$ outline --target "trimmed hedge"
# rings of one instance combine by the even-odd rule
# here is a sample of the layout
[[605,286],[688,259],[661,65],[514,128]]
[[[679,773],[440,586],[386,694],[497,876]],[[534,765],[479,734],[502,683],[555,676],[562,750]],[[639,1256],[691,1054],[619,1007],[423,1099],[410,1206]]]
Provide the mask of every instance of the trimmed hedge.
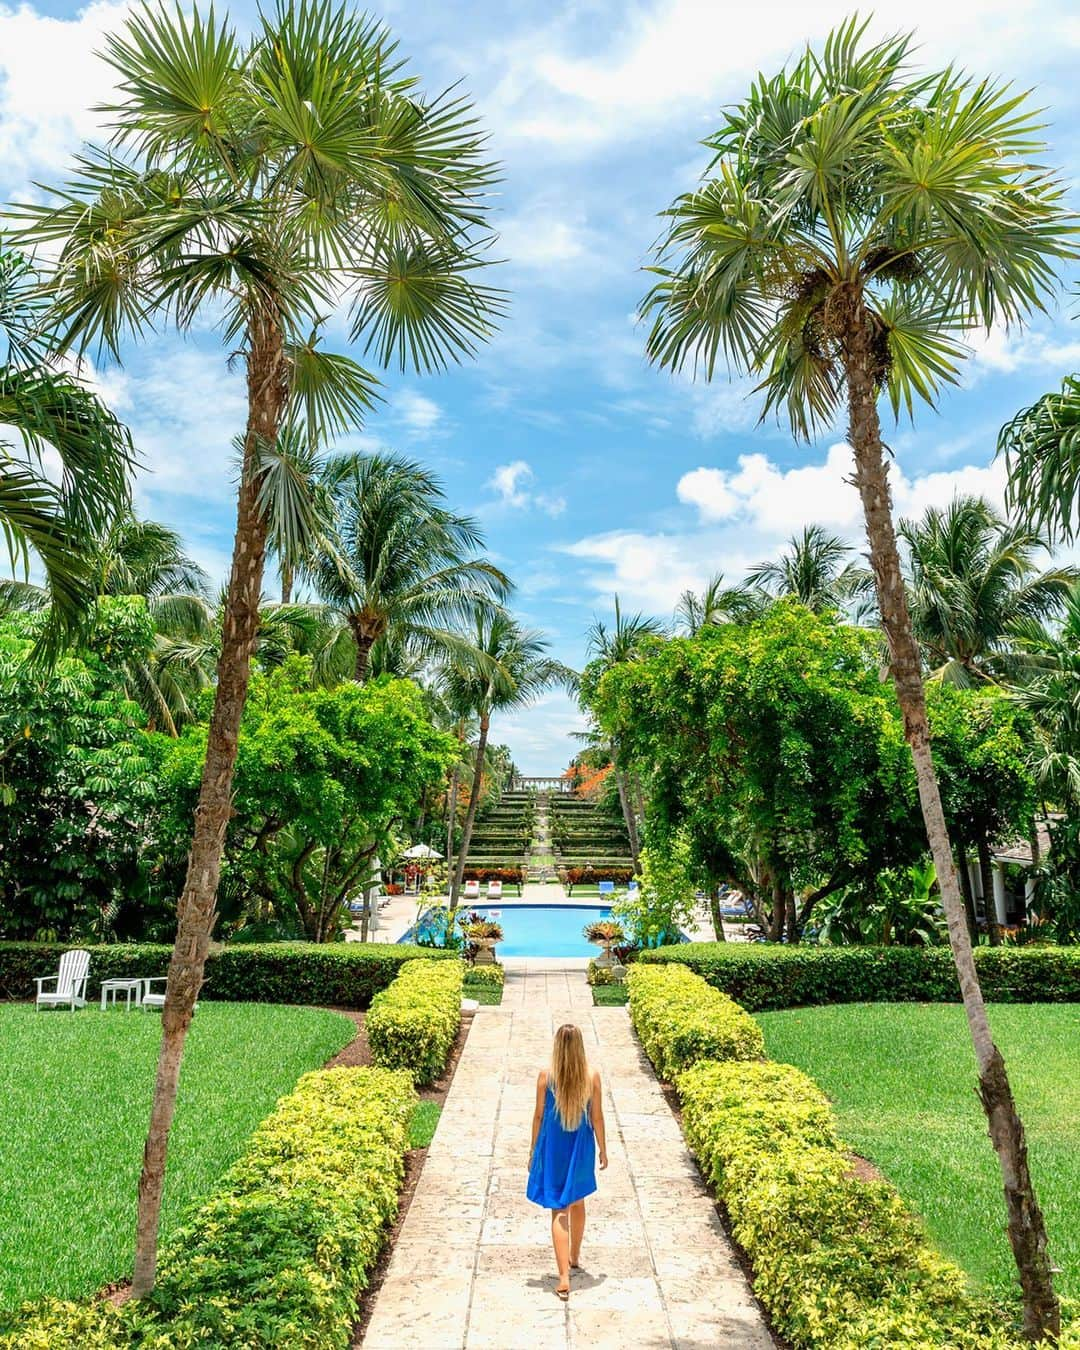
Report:
[[971,1295],[964,1272],[930,1248],[919,1225],[889,1183],[857,1180],[835,1130],[828,1102],[818,1087],[799,1070],[785,1064],[701,1062],[677,1076],[686,1139],[726,1208],[734,1236],[754,1266],[754,1291],[768,1309],[774,1326],[796,1350],[1004,1350],[1016,1344],[1004,1329],[1002,1311]]
[[651,967],[637,963],[627,970],[630,1013],[634,1028],[660,1077],[672,1081],[678,1072],[699,1061],[713,1059],[751,1059],[764,1057],[764,1039],[760,1027],[743,1009],[692,972],[679,966]]
[[464,969],[460,962],[415,960],[407,963],[392,984],[373,999],[364,1024],[374,1061],[387,1068],[408,1070],[418,1085],[430,1083],[443,1071],[460,1028]]
[[[638,964],[672,963],[689,968],[751,1012],[842,1002],[959,1001],[960,992],[949,948],[788,946],[736,943],[688,943],[642,951]],[[985,998],[999,1002],[1080,1002],[1080,947],[1041,946],[976,948],[975,959]]]
[[14,1332],[0,1341],[9,1350],[41,1350],[62,1345],[98,1350],[141,1345],[160,1350],[184,1350],[195,1345],[296,1350],[345,1350],[350,1345],[358,1291],[364,1286],[397,1207],[411,1116],[417,1098],[408,1073],[360,1067],[308,1073],[253,1135],[245,1155],[229,1170],[216,1194],[196,1209],[162,1249],[157,1286],[151,1300],[116,1308],[107,1303],[75,1304],[52,1300],[28,1312]]
[[[388,987],[405,964],[416,959],[454,959],[457,954],[402,944],[354,944],[270,943],[230,945],[208,957],[205,983],[199,997],[214,1000],[338,1006],[366,1009],[378,992]],[[158,944],[104,944],[86,946],[91,955],[88,997],[97,997],[101,982],[107,978],[160,976],[166,973],[172,947]],[[0,942],[0,999],[26,999],[34,996],[34,976],[55,974],[62,952],[79,943],[49,944],[26,942]]]
[[474,965],[466,969],[464,975],[464,986],[497,988],[502,989],[505,983],[505,970],[502,964],[496,962],[491,964]]

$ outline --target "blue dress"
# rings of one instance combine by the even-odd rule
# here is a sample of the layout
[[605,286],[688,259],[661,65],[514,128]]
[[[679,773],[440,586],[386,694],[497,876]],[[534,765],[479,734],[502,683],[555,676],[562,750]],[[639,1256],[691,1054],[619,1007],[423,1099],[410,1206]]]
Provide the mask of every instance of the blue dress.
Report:
[[595,1192],[597,1188],[595,1176],[595,1137],[588,1104],[575,1131],[566,1131],[557,1112],[553,1090],[549,1082],[546,1091],[544,1112],[534,1151],[527,1184],[527,1198],[537,1204],[552,1210],[563,1209]]

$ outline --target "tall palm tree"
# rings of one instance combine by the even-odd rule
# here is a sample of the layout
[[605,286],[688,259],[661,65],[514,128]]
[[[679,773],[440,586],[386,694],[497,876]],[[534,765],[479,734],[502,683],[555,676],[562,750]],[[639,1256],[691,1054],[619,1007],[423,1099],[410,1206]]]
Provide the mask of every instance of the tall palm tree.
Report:
[[1080,574],[1070,566],[1037,571],[1037,554],[1048,551],[1048,540],[1024,524],[1010,524],[983,498],[959,495],[946,509],[930,507],[919,521],[901,520],[897,531],[908,547],[908,602],[915,634],[925,649],[933,677],[964,686],[1000,678],[1018,623],[1042,621],[1055,615]]
[[449,512],[442,504],[445,495],[437,477],[414,461],[388,454],[348,454],[329,460],[323,478],[334,521],[323,544],[307,562],[307,570],[323,602],[343,620],[342,639],[353,652],[354,678],[362,682],[370,676],[372,647],[389,637],[426,656],[446,655],[464,641],[454,626],[471,617],[477,605],[500,603],[511,589],[507,577],[490,562],[473,556],[483,544],[483,534],[475,520]]
[[[41,561],[52,603],[43,645],[52,648],[73,633],[95,593],[91,566],[96,541],[127,508],[133,453],[127,431],[94,394],[57,365],[44,340],[45,308],[34,272],[21,254],[0,244],[0,438],[0,529],[14,573],[21,563],[27,577],[31,555]],[[45,471],[44,456],[49,449],[58,456],[62,472],[59,484]]]
[[208,744],[168,981],[161,1051],[140,1187],[133,1294],[144,1297],[153,1286],[164,1167],[184,1041],[204,972],[231,799],[237,740],[257,631],[269,525],[262,473],[284,427],[301,424],[320,445],[359,426],[373,402],[375,377],[353,360],[323,348],[323,322],[335,306],[348,306],[352,335],[386,363],[431,370],[469,355],[488,332],[500,298],[476,279],[487,242],[485,198],[494,176],[471,106],[455,92],[432,99],[422,93],[383,26],[335,0],[284,0],[261,14],[244,43],[217,13],[146,7],[106,40],[105,56],[117,83],[108,148],[84,150],[69,181],[21,210],[22,238],[54,259],[49,275],[50,315],[63,349],[102,345],[119,361],[123,342],[163,323],[185,330],[207,313],[220,323],[225,348],[245,361],[248,406],[238,490],[237,525]]
[[865,42],[866,25],[853,20],[831,34],[821,53],[809,50],[771,79],[762,76],[707,143],[715,156],[701,187],[678,198],[667,213],[670,227],[656,259],[657,279],[644,304],[653,321],[647,349],[653,361],[674,370],[690,364],[711,378],[718,359],[759,376],[765,412],[784,410],[794,433],[803,439],[833,426],[845,400],[857,488],[862,502],[877,597],[978,1066],[979,1089],[1002,1170],[1010,1238],[1024,1294],[1024,1324],[1028,1336],[1055,1335],[1060,1322],[1043,1222],[1028,1168],[1024,1135],[1001,1054],[994,1043],[980,990],[931,753],[919,647],[912,630],[895,534],[878,404],[884,393],[898,415],[957,379],[964,333],[976,326],[1020,322],[1054,291],[1058,260],[1075,255],[1072,224],[1058,179],[1040,165],[1039,123],[1024,97],[991,81],[975,82],[953,67],[928,76],[911,70],[911,37]]
[[840,537],[830,534],[819,525],[811,524],[789,540],[786,551],[777,559],[761,563],[748,572],[745,584],[774,597],[794,597],[813,611],[840,610],[861,604],[873,591],[873,578],[870,572],[852,559],[853,548]]
[[[581,683],[582,704],[588,708],[591,692],[607,672],[616,666],[638,658],[649,641],[662,638],[666,635],[666,627],[659,620],[637,613],[625,615],[616,594],[614,605],[614,625],[610,627],[598,619],[592,623],[586,634],[587,667]],[[639,869],[641,846],[639,822],[644,816],[641,788],[632,767],[623,762],[618,732],[611,739],[612,756],[615,766],[616,782],[630,845],[632,862],[635,872]]]
[[761,609],[757,597],[745,586],[726,587],[722,573],[717,573],[709,578],[700,594],[689,589],[683,592],[676,606],[674,618],[676,628],[689,636],[696,636],[703,628],[729,622],[744,622]]
[[1012,512],[1035,527],[1047,531],[1051,538],[1075,539],[1080,520],[1080,374],[1065,378],[1060,392],[1047,394],[1020,412],[1001,429],[997,453],[1006,457],[1008,471],[1007,504]]
[[457,906],[481,793],[491,716],[528,706],[545,690],[557,684],[571,685],[574,677],[566,667],[546,654],[547,642],[539,632],[524,628],[506,612],[483,605],[476,607],[470,636],[473,653],[463,653],[448,663],[442,676],[448,703],[457,710],[468,710],[479,719],[470,795],[450,891],[451,920]]

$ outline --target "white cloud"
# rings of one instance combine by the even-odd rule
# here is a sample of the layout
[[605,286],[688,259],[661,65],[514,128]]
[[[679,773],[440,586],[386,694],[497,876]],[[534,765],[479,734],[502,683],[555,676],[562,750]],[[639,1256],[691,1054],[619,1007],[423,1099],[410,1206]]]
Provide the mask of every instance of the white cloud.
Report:
[[399,390],[394,396],[393,408],[398,420],[410,431],[419,436],[430,435],[438,428],[444,417],[443,410],[435,401],[424,395],[411,390]]
[[94,55],[103,48],[105,34],[118,29],[130,7],[126,0],[96,0],[67,20],[41,14],[26,3],[14,8],[0,5],[0,178],[12,188],[24,192],[26,179],[43,169],[55,170],[67,163],[71,150],[81,141],[99,135],[103,118],[91,108],[108,98],[113,87],[112,71]]
[[987,374],[1009,374],[1026,369],[1057,370],[1069,374],[1080,365],[1080,341],[1070,341],[1062,337],[1066,329],[1055,332],[1037,329],[1006,331],[1002,326],[995,326],[989,333],[977,332],[967,339],[972,352],[970,385]]
[[[712,0],[665,0],[649,5],[619,6],[604,27],[604,42],[584,42],[561,15],[548,28],[512,38],[491,50],[501,76],[488,103],[503,134],[568,155],[582,156],[609,142],[621,142],[696,109],[715,120],[714,109],[737,95],[758,69],[778,66],[806,40],[817,42],[852,13],[849,0],[769,0],[744,8],[718,5]],[[919,29],[919,62],[939,64],[962,56],[974,69],[1014,69],[1032,47],[1032,32],[1051,31],[1062,48],[1080,42],[1078,25],[1068,22],[1072,7],[1061,0],[960,0],[945,7],[936,0],[910,0],[903,13],[902,28]],[[884,12],[872,24],[875,34],[894,33],[897,22]]]
[[531,486],[535,481],[535,474],[528,462],[519,459],[505,465],[497,466],[487,486],[494,491],[502,505],[516,509],[527,509],[535,507],[554,517],[561,515],[566,507],[565,497],[535,491]]
[[[863,520],[858,494],[850,480],[853,467],[850,447],[841,442],[829,448],[824,461],[782,469],[761,452],[740,456],[734,471],[702,465],[680,477],[675,490],[680,501],[696,510],[698,523],[680,531],[613,531],[585,537],[561,549],[586,564],[584,584],[599,596],[619,595],[627,604],[657,613],[669,613],[684,589],[699,589],[718,570],[734,583],[756,562],[776,555],[788,538],[809,523],[819,523],[864,550]],[[889,469],[896,517],[921,515],[930,505],[944,506],[957,494],[983,495],[1000,507],[1004,499],[1005,471],[1002,461],[984,465],[967,464],[952,470],[907,476],[895,462]]]

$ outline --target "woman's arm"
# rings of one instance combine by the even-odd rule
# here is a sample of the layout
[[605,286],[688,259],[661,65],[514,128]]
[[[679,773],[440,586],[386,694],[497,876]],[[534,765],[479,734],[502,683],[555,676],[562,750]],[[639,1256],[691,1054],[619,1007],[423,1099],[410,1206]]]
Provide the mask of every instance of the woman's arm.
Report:
[[600,1071],[594,1071],[592,1079],[591,1118],[599,1152],[599,1165],[601,1170],[606,1169],[608,1162],[606,1147],[606,1130],[603,1112]]
[[542,1071],[538,1074],[534,1113],[532,1124],[531,1141],[529,1155],[529,1166],[531,1169],[533,1156],[544,1113],[546,1095],[547,1079],[547,1071]]

